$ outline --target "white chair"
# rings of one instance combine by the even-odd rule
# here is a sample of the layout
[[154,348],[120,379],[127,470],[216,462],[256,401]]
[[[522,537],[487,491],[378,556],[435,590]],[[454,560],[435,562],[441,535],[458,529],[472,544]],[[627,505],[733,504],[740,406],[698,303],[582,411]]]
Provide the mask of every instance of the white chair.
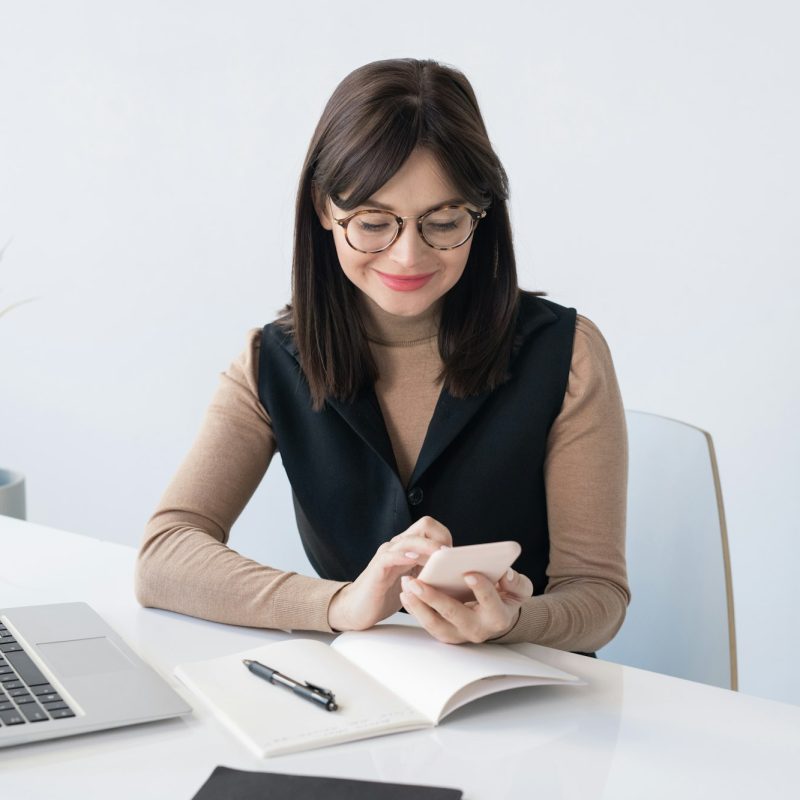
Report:
[[626,410],[629,445],[629,466],[627,516],[627,565],[632,597],[625,622],[615,639],[597,653],[603,659],[733,690],[738,687],[733,598],[728,543],[721,489],[712,438],[707,432],[679,421],[643,412]]

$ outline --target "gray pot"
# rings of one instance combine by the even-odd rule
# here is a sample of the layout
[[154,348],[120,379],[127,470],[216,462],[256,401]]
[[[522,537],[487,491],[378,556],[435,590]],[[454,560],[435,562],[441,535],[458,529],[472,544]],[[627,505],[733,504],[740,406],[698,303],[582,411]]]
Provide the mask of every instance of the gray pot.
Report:
[[25,479],[23,474],[0,468],[0,514],[25,520],[26,516],[25,487]]

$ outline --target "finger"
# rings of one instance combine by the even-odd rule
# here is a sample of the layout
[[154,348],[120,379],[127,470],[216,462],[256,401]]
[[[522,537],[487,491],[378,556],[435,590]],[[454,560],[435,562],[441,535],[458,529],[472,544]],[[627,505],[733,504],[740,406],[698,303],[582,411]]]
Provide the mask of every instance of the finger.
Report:
[[475,609],[491,622],[495,620],[499,622],[503,621],[507,615],[506,605],[496,587],[485,575],[478,573],[467,573],[464,578],[465,582],[473,592],[479,608]]
[[420,536],[448,546],[452,546],[452,537],[449,530],[442,524],[430,516],[424,516],[411,525],[407,530],[400,534],[396,538],[408,535]]
[[465,576],[465,583],[472,589],[476,599],[476,606],[472,608],[476,626],[481,633],[480,638],[474,638],[470,641],[484,641],[508,632],[519,617],[521,602],[520,598],[513,595],[505,597],[500,594],[494,584],[482,574],[471,573]]
[[447,643],[460,643],[465,640],[452,625],[445,620],[434,610],[424,602],[421,597],[408,590],[400,593],[400,601],[408,613],[414,616],[423,628],[438,640]]
[[409,553],[414,553],[420,556],[420,563],[424,563],[428,558],[431,555],[443,546],[436,541],[419,535],[406,535],[394,539],[389,542],[385,548],[385,551]]
[[461,602],[419,580],[407,578],[403,581],[405,592],[414,594],[454,628],[462,637],[459,641],[476,641],[479,634],[478,627],[480,623],[476,613]]
[[430,555],[444,546],[418,536],[407,536],[402,538],[396,538],[382,544],[379,548],[368,567],[380,569],[388,580],[393,581],[401,574],[411,574],[416,576],[428,560]]
[[530,579],[526,576],[511,569],[509,569],[504,575],[498,583],[498,589],[502,592],[519,598],[524,599],[533,595],[533,585]]
[[378,551],[362,574],[365,579],[376,580],[387,589],[396,582],[399,577],[418,572],[420,568],[420,561],[427,558],[416,553],[399,550],[395,551],[386,549]]

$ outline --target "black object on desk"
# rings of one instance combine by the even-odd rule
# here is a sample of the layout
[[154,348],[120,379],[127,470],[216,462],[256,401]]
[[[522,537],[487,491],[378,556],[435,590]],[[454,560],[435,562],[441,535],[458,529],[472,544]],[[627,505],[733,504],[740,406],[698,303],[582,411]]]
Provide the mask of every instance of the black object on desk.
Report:
[[301,683],[257,661],[244,659],[243,663],[250,672],[274,685],[282,687],[291,691],[298,696],[311,702],[328,711],[336,711],[338,708],[332,692],[308,682]]
[[324,777],[246,771],[217,766],[192,800],[282,800],[379,800],[462,800],[462,791],[458,789]]

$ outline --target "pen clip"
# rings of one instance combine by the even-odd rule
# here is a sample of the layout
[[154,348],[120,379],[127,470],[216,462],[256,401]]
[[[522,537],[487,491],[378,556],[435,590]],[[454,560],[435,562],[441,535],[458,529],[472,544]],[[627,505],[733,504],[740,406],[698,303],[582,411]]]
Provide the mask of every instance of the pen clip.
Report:
[[334,700],[335,698],[334,694],[329,690],[323,688],[319,686],[313,684],[305,680],[304,684],[306,687],[318,694],[330,700]]

